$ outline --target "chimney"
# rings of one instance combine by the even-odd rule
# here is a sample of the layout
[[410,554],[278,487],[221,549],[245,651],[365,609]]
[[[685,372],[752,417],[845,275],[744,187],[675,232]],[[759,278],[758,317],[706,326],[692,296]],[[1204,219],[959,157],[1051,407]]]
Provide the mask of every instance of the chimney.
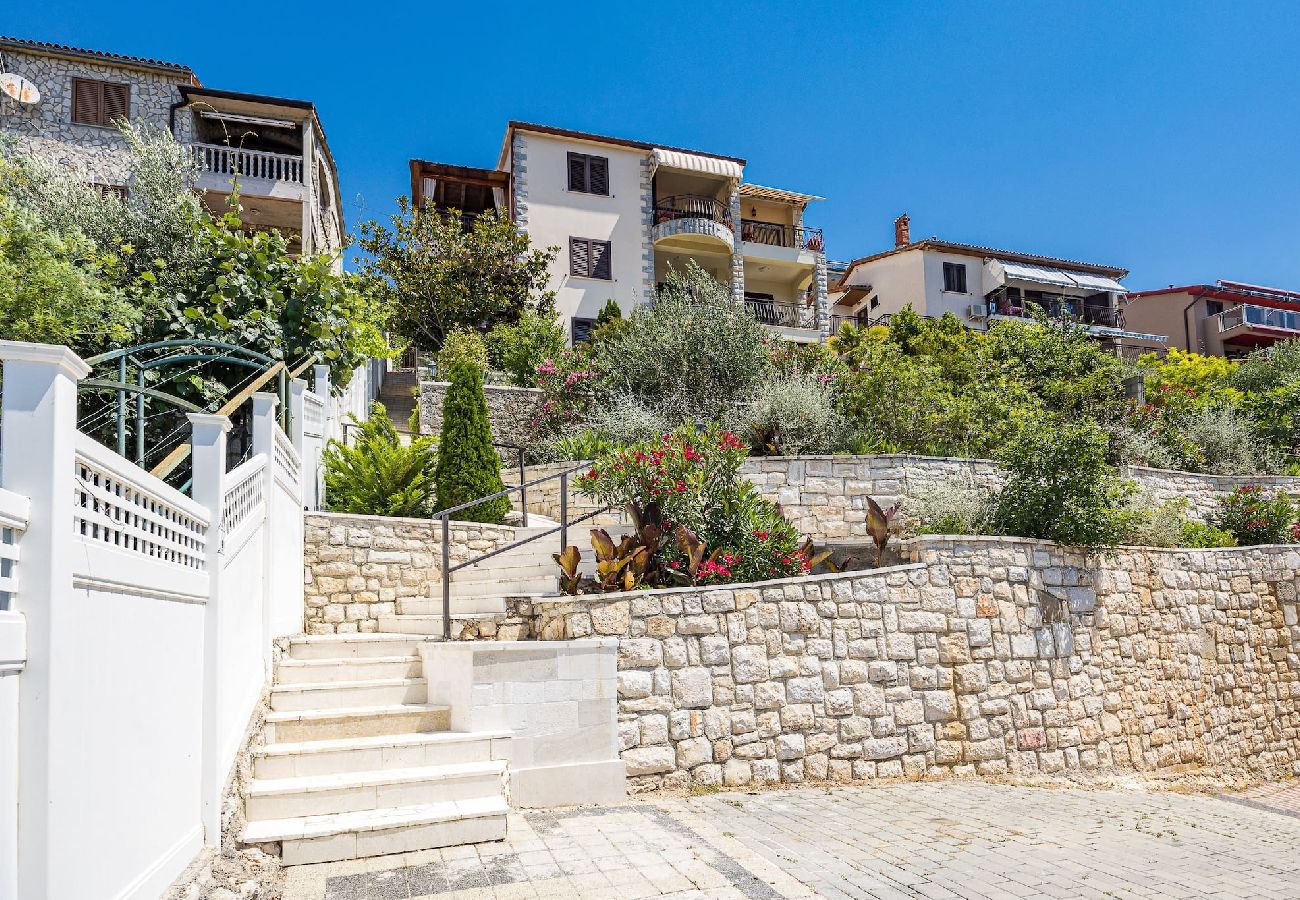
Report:
[[895,239],[895,243],[896,247],[901,247],[910,243],[910,230],[909,225],[910,221],[908,216],[905,212],[894,221]]

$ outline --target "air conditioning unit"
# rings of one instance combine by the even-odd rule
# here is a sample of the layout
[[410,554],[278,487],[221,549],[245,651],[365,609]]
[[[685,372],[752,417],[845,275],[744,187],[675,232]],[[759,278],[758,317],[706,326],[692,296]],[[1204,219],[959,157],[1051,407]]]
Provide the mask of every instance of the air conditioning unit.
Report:
[[967,315],[970,319],[977,320],[981,320],[988,317],[988,309],[986,304],[982,303],[975,303],[968,306]]

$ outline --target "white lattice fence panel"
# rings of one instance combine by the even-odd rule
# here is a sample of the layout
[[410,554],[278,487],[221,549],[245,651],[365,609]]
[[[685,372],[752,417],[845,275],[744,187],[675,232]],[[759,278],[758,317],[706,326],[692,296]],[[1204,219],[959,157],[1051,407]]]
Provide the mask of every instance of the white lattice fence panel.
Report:
[[303,392],[303,431],[305,435],[315,437],[323,437],[325,433],[326,415],[326,408],[325,401],[313,392]]
[[282,481],[287,488],[296,492],[299,488],[301,477],[301,461],[291,441],[277,424],[273,430],[274,438],[273,457],[276,477]]
[[19,547],[21,536],[26,527],[27,513],[27,499],[18,495],[0,488],[0,611],[12,608],[14,595],[18,592],[18,573]]
[[224,493],[222,532],[227,535],[232,534],[244,523],[261,517],[265,499],[265,459],[260,455],[249,460],[229,473],[227,477],[230,483]]
[[74,508],[74,534],[85,540],[103,544],[125,552],[201,571],[206,569],[206,521],[188,499],[142,470],[130,471],[137,468],[84,436],[80,436],[75,462]]

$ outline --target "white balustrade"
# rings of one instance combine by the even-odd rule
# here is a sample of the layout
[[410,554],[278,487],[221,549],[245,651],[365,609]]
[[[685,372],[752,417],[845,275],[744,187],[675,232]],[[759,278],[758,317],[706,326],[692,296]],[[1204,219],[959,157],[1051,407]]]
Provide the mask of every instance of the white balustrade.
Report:
[[190,145],[196,164],[203,170],[217,174],[278,181],[284,181],[304,184],[302,156],[247,149],[213,144],[195,143]]

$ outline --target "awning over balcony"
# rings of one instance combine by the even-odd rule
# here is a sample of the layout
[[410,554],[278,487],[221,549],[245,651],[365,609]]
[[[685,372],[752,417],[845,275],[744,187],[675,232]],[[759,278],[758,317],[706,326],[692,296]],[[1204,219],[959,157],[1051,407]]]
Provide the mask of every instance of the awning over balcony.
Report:
[[1008,261],[994,258],[986,261],[985,267],[986,279],[986,293],[1003,285],[1009,280],[1027,281],[1052,286],[1059,289],[1082,290],[1094,293],[1108,292],[1121,293],[1126,291],[1123,285],[1113,279],[1103,276],[1069,271],[1062,269]]
[[740,163],[732,160],[661,148],[655,148],[652,152],[652,158],[656,167],[719,176],[739,180],[744,169]]

